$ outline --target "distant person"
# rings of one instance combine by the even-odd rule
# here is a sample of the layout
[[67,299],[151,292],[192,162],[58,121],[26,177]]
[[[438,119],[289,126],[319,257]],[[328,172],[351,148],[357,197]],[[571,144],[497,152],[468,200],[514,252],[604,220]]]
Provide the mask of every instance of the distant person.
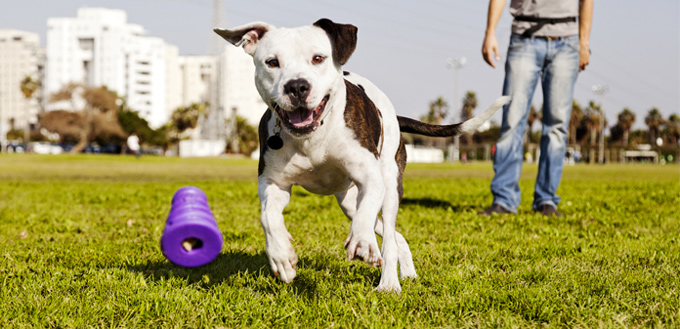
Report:
[[129,149],[136,157],[140,157],[140,148],[139,139],[137,135],[133,132],[127,139],[127,145]]
[[[537,84],[540,79],[543,95],[542,132],[533,204],[533,210],[547,216],[563,216],[557,210],[560,199],[556,194],[562,175],[574,86],[578,73],[586,68],[589,63],[589,37],[592,20],[593,0],[510,0],[510,12],[514,18],[506,62],[503,94],[512,96],[511,102],[503,108],[501,134],[497,143],[494,159],[495,175],[490,186],[494,199],[491,207],[477,214],[484,215],[516,213],[520,202],[519,180],[522,166],[523,150],[523,138],[532,97]],[[487,27],[482,49],[483,58],[491,66],[495,68],[494,60],[500,60],[499,51],[495,31],[506,2],[505,0],[490,0],[487,19]]]

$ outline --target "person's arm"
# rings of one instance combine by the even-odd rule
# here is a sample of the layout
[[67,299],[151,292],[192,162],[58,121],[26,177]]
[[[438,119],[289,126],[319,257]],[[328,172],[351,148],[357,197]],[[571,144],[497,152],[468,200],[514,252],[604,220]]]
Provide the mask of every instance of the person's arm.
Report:
[[579,0],[579,42],[580,46],[579,55],[579,66],[581,71],[585,70],[586,66],[589,64],[590,52],[589,42],[592,23],[593,7],[593,0]]
[[[506,2],[505,0],[490,0],[487,17],[487,24],[485,36],[482,49],[482,54],[485,61],[495,69],[494,59],[499,62],[500,59],[498,45],[495,32]],[[582,1],[593,1],[591,0],[579,0]]]

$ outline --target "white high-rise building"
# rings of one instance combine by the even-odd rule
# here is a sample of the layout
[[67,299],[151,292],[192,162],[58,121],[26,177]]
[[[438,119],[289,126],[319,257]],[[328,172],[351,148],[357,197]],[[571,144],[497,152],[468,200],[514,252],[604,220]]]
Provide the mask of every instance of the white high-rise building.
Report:
[[[210,110],[218,109],[224,112],[219,116],[222,120],[231,119],[235,115],[245,118],[249,124],[257,127],[260,119],[267,107],[260,97],[255,87],[254,78],[255,68],[251,57],[244,53],[242,49],[228,45],[221,56],[180,56],[179,63],[181,75],[181,106],[187,106],[193,103],[200,103],[207,102],[211,104]],[[217,126],[211,126],[211,130]]]
[[215,57],[211,56],[181,56],[179,60],[179,66],[181,74],[181,88],[182,106],[187,106],[193,103],[213,102],[215,90],[214,80],[216,76],[217,68],[217,62]]
[[223,53],[220,58],[221,68],[221,104],[225,112],[227,118],[237,115],[244,118],[253,126],[258,127],[260,119],[268,106],[263,102],[256,89],[254,80],[255,68],[252,57],[248,55],[240,48],[227,44]]
[[0,145],[5,145],[7,132],[12,128],[28,132],[37,121],[42,96],[39,88],[27,99],[21,89],[21,82],[27,77],[39,84],[42,78],[44,62],[44,52],[40,47],[38,34],[16,30],[0,29]]
[[148,121],[151,127],[156,128],[167,122],[172,110],[173,95],[178,93],[176,84],[168,83],[168,76],[177,73],[170,66],[177,62],[178,51],[159,38],[146,36],[144,28],[140,25],[127,23],[127,14],[121,10],[98,8],[79,8],[76,18],[48,18],[46,91],[48,95],[58,91],[68,83],[79,83],[94,87],[105,86],[126,99],[129,107],[137,112]]

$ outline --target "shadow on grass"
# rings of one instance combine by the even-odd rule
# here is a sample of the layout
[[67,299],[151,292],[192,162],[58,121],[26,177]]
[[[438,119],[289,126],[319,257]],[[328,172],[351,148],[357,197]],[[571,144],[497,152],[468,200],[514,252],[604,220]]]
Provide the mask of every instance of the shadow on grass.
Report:
[[455,205],[448,201],[443,200],[439,200],[427,197],[423,198],[406,198],[402,199],[401,206],[405,208],[413,208],[417,207],[450,209],[457,212],[476,209],[476,207],[471,205],[461,204],[457,204]]
[[219,255],[214,261],[204,266],[193,268],[187,268],[176,265],[168,261],[150,261],[144,264],[128,266],[129,271],[143,274],[147,280],[159,283],[177,279],[185,281],[189,285],[208,290],[219,285],[226,284],[245,287],[266,294],[277,295],[288,289],[299,296],[312,300],[317,299],[319,280],[337,280],[334,276],[340,276],[346,282],[361,282],[376,286],[380,278],[380,272],[368,266],[363,266],[358,263],[347,266],[329,260],[320,255],[309,258],[303,257],[298,261],[298,275],[291,284],[286,284],[275,278],[270,269],[266,253],[250,253],[243,251],[230,251]]
[[[257,273],[261,275],[269,274],[268,261],[265,252],[254,254],[241,251],[220,253],[215,260],[208,264],[200,267],[190,268],[182,267],[174,264],[166,260],[162,261],[150,261],[144,264],[133,265],[128,267],[128,270],[144,274],[149,279],[155,281],[161,281],[177,277],[186,279],[189,284],[200,283],[204,283],[210,286],[220,283],[235,275],[249,273]],[[203,276],[209,275],[208,283]]]

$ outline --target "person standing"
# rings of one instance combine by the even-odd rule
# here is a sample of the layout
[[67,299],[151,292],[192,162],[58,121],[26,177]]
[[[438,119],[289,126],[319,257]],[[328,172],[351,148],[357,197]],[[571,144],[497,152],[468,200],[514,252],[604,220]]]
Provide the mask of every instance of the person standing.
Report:
[[[593,8],[593,0],[511,0],[510,13],[514,17],[505,68],[503,94],[513,98],[503,109],[501,132],[494,157],[494,177],[491,184],[491,190],[494,198],[491,206],[477,214],[489,216],[495,214],[516,213],[520,202],[519,178],[521,173],[523,154],[523,137],[527,124],[527,118],[535,89],[540,79],[543,95],[542,133],[540,144],[540,155],[532,209],[547,216],[563,216],[556,210],[561,198],[555,194],[561,179],[566,148],[568,127],[572,105],[574,86],[579,72],[585,69],[590,61],[589,42]],[[500,61],[499,51],[495,31],[506,2],[505,0],[490,0],[487,19],[487,26],[482,48],[483,59],[492,67],[496,67],[494,61]]]
[[140,157],[140,148],[139,139],[137,135],[133,132],[127,139],[127,145],[129,149],[133,152],[136,157]]

